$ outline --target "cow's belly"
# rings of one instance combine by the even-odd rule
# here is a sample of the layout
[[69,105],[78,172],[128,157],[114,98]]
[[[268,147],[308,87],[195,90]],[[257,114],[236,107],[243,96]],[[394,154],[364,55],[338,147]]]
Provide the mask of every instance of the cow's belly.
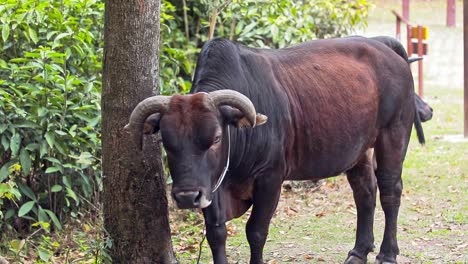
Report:
[[[379,127],[384,121],[379,114],[382,102],[380,83],[376,81],[376,73],[366,60],[360,60],[347,56],[331,59],[326,55],[313,53],[307,58],[315,63],[304,62],[290,65],[276,74],[284,78],[278,78],[289,101],[289,119],[283,121],[291,130],[286,130],[285,141],[286,150],[285,159],[288,167],[286,179],[296,180],[317,179],[335,176],[353,167],[368,148],[373,146]],[[398,105],[389,98],[385,98],[386,105]],[[334,63],[338,58],[343,63]]]
[[311,154],[309,159],[305,160],[294,169],[289,175],[288,180],[304,180],[321,179],[336,176],[352,168],[366,152],[368,148],[368,144],[355,144],[350,148],[336,149],[333,151],[326,151],[323,153]]
[[288,165],[290,169],[287,178],[291,180],[298,180],[319,179],[331,177],[338,175],[352,168],[365,153],[367,149],[372,148],[379,130],[375,127],[376,121],[376,115],[369,115],[366,120],[356,121],[355,126],[344,126],[340,128],[328,128],[324,127],[320,128],[316,128],[316,131],[311,131],[310,137],[304,137],[302,143],[296,144],[294,154],[295,160],[291,160]]

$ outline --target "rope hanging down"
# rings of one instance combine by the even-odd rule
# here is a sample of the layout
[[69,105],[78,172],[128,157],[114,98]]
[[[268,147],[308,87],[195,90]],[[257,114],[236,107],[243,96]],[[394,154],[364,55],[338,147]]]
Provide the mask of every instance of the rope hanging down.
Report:
[[223,181],[227,173],[230,161],[230,149],[231,145],[230,138],[230,131],[229,124],[227,128],[228,140],[228,153],[226,165],[213,190],[212,189],[212,193],[213,193],[219,188]]

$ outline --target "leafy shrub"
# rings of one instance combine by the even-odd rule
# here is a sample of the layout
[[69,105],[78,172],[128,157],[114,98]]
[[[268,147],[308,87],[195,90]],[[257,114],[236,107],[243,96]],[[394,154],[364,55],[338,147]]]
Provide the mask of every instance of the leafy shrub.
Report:
[[249,46],[265,48],[279,48],[318,38],[338,37],[350,34],[354,28],[366,26],[366,19],[370,5],[369,0],[325,0],[303,1],[277,0],[224,0],[219,2],[217,8],[212,0],[186,1],[187,7],[182,0],[163,0],[162,4],[161,47],[161,91],[164,95],[176,92],[188,93],[198,53],[203,43],[207,41],[211,17],[215,8],[219,13],[217,19],[214,36],[222,37],[237,41]]
[[[0,65],[0,183],[7,179],[15,184],[22,195],[21,206],[18,211],[18,216],[37,222],[47,222],[52,221],[56,228],[61,228],[59,219],[64,212],[72,212],[75,208],[88,199],[93,200],[100,189],[100,126],[100,105],[103,17],[104,3],[96,0],[65,0],[61,1],[35,0],[4,0],[0,7],[0,18],[2,27]],[[9,204],[10,212],[13,207],[10,200],[4,200]]]

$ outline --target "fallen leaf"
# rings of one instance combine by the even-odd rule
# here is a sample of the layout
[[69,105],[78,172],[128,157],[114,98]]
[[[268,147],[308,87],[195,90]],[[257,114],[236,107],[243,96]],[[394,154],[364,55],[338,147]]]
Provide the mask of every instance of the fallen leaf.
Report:
[[322,211],[323,212],[316,213],[315,216],[320,218],[321,217],[325,216],[326,214],[326,213]]

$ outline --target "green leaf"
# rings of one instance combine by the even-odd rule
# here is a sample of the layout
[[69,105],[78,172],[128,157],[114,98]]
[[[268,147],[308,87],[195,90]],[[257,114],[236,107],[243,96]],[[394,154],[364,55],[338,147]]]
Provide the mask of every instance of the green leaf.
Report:
[[10,190],[10,194],[11,193],[15,196],[17,200],[21,199],[22,196],[18,189],[14,188]]
[[48,173],[53,173],[61,170],[60,169],[60,168],[52,166],[53,167],[48,167],[45,172],[45,173],[50,174]]
[[26,241],[23,239],[21,240],[13,240],[10,242],[10,246],[11,248],[14,252],[18,252],[21,251],[21,250],[25,244]]
[[9,162],[8,162],[1,167],[0,172],[0,182],[4,181],[10,174],[9,169],[9,167],[14,163],[11,161]]
[[72,126],[69,130],[69,134],[73,137],[77,136],[76,135],[76,130],[77,126],[76,124]]
[[5,23],[3,24],[2,33],[2,38],[4,43],[6,43],[8,39],[10,33],[10,29],[9,24]]
[[71,182],[68,176],[63,176],[62,178],[62,182],[63,182],[65,186],[71,188],[72,186],[71,187]]
[[28,59],[24,58],[12,58],[14,59],[10,59],[9,62],[14,63],[24,63],[29,61]]
[[61,185],[54,185],[53,187],[52,185],[51,192],[59,192],[63,190],[61,189],[63,189]]
[[5,150],[9,149],[10,144],[6,136],[4,135],[2,135],[1,139],[1,143],[4,149]]
[[46,140],[50,148],[53,148],[55,141],[55,137],[53,133],[51,132],[47,132],[45,135]]
[[93,162],[93,157],[91,153],[87,152],[82,152],[78,158],[77,163],[79,163],[87,165],[91,165]]
[[14,216],[15,214],[15,210],[11,208],[10,209],[9,208],[5,214],[4,219],[7,220]]
[[25,57],[30,58],[41,58],[41,54],[37,52],[25,52],[24,55]]
[[30,27],[28,31],[29,31],[29,36],[34,43],[37,44],[38,40],[38,37],[36,31]]
[[51,31],[47,33],[46,38],[48,40],[50,40],[51,37],[59,31]]
[[52,211],[44,209],[46,210],[43,210],[47,213],[57,229],[61,230],[62,228],[61,224],[58,218],[57,217]]
[[61,164],[61,163],[58,159],[51,157],[46,157],[45,159],[52,162],[52,163],[57,164]]
[[31,188],[26,185],[22,184],[19,184],[18,186],[21,192],[34,201],[37,201],[36,195],[34,193],[31,189]]
[[273,24],[271,27],[271,33],[274,39],[276,39],[278,35],[279,31],[279,30],[277,26]]
[[20,207],[18,214],[19,217],[21,217],[25,215],[31,211],[35,203],[35,201],[31,201],[27,202]]
[[56,130],[55,133],[62,136],[67,135],[67,133],[63,131],[59,130]]
[[41,158],[46,154],[48,153],[48,143],[46,141],[42,141],[40,145],[40,156]]
[[23,148],[20,153],[20,162],[22,169],[23,173],[25,176],[29,175],[31,167],[31,159],[29,153],[26,149]]
[[50,251],[40,248],[38,251],[40,259],[45,262],[48,262],[52,255],[52,253]]
[[71,197],[74,201],[75,199],[76,205],[79,205],[79,199],[75,192],[70,188],[67,187],[66,189],[67,193],[67,196]]
[[39,206],[38,213],[38,218],[39,222],[49,222],[49,220],[50,220],[45,211],[45,210],[40,207]]
[[36,128],[39,126],[35,123],[30,121],[25,121],[14,125],[14,127],[19,128]]
[[10,185],[6,183],[0,183],[0,197],[1,197],[11,189]]
[[35,143],[31,143],[29,144],[24,148],[30,151],[34,151],[39,149],[39,144]]
[[57,36],[54,40],[54,43],[58,43],[58,41],[62,38],[63,38],[72,34],[73,33],[62,33],[58,35]]
[[10,144],[10,148],[12,152],[12,156],[16,156],[18,153],[20,146],[21,142],[21,138],[19,134],[17,133],[16,133],[12,136]]

